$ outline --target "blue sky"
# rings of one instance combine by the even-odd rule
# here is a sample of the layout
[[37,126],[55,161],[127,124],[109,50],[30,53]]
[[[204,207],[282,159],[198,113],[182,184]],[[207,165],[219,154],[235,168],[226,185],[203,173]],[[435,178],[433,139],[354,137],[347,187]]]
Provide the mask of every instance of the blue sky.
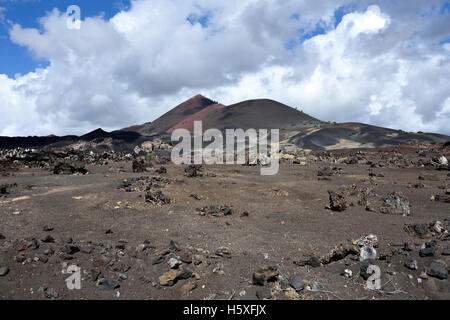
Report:
[[28,52],[27,48],[22,47],[15,44],[10,41],[8,31],[10,27],[10,23],[19,24],[25,28],[39,28],[39,19],[55,8],[62,12],[66,12],[68,6],[74,4],[80,6],[82,19],[87,16],[101,16],[105,19],[109,19],[122,10],[126,10],[130,5],[130,0],[114,0],[110,1],[98,0],[19,0],[0,0],[0,7],[4,8],[1,13],[4,17],[4,21],[0,20],[0,74],[6,74],[10,77],[14,77],[15,74],[25,74],[33,71],[38,67],[46,67],[49,62],[44,60],[37,60]]

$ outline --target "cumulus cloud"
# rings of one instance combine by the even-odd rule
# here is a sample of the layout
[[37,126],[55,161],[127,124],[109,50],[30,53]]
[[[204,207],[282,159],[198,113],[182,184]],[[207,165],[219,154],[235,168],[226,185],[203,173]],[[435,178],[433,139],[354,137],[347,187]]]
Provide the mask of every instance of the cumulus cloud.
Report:
[[12,79],[0,74],[0,96],[1,102],[0,135],[57,134],[82,134],[99,126],[111,130],[153,120],[181,101],[200,92],[227,105],[244,99],[271,98],[301,109],[320,119],[335,121],[358,121],[407,130],[435,131],[450,134],[450,94],[448,89],[450,81],[450,46],[444,40],[450,36],[448,12],[442,12],[442,2],[416,0],[394,4],[390,1],[378,1],[376,6],[364,1],[357,5],[349,1],[273,1],[267,0],[227,1],[135,0],[127,11],[122,11],[107,21],[101,17],[88,17],[83,20],[80,30],[67,29],[65,13],[54,10],[40,19],[40,30],[14,24],[9,31],[11,41],[27,48],[36,58],[48,60],[50,66]]

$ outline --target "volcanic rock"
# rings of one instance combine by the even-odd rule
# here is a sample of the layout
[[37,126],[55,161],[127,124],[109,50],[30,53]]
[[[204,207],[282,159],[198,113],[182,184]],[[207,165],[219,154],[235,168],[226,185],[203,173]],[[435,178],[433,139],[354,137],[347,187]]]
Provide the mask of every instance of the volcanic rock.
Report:
[[344,196],[338,193],[332,191],[328,191],[329,195],[329,202],[330,200],[329,208],[333,211],[339,211],[339,212],[343,211],[349,207],[349,205],[345,199]]
[[261,268],[253,274],[253,284],[262,286],[266,284],[264,283],[276,281],[279,274],[277,267],[273,266],[268,266],[270,267],[265,267]]
[[294,274],[295,275],[290,276],[288,280],[289,285],[294,289],[294,290],[299,291],[303,290],[306,285],[301,279],[299,276]]
[[104,277],[97,282],[97,286],[100,290],[111,291],[119,287],[120,287],[120,285],[118,281],[111,279],[107,277]]
[[178,274],[177,271],[173,270],[172,270],[165,273],[159,277],[159,282],[161,286],[171,286],[175,284],[177,279]]
[[9,272],[9,268],[7,267],[0,267],[0,277],[6,276]]
[[202,165],[189,165],[189,166],[185,168],[185,176],[190,177],[202,177],[203,175],[201,171],[202,169]]
[[438,260],[434,260],[436,261],[431,262],[430,266],[427,269],[427,274],[430,276],[440,279],[447,279],[448,275],[448,268],[444,261]]
[[167,196],[162,193],[163,192],[159,190],[157,191],[150,190],[146,193],[145,197],[145,201],[148,202],[160,205],[163,205],[170,204],[171,199]]
[[380,208],[380,212],[386,214],[400,215],[405,216],[409,216],[410,214],[410,205],[408,200],[401,194],[396,192],[391,192],[393,193],[388,194],[387,198],[384,199],[384,204],[385,205]]

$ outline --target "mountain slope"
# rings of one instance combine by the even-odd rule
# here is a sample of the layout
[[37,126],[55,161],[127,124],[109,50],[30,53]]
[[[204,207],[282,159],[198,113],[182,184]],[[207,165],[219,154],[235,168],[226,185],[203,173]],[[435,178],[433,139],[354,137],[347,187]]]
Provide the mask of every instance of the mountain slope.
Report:
[[303,127],[310,124],[316,124],[321,123],[321,121],[295,109],[273,100],[265,99],[259,99],[255,100],[250,100],[234,104],[210,114],[203,119],[203,129],[212,128],[224,129],[227,128],[238,128],[247,129],[251,128],[258,129],[283,129]]
[[209,115],[219,110],[224,110],[225,106],[221,104],[212,104],[192,115],[187,117],[168,130],[167,129],[167,133],[172,133],[174,129],[182,128],[186,129],[192,132],[193,132],[194,128],[194,121],[198,121],[202,120],[202,121]]
[[381,127],[360,123],[337,123],[333,124],[323,124],[318,127],[299,131],[286,141],[300,148],[318,150],[348,149],[351,148],[367,148],[391,146],[419,142],[423,142],[432,144],[443,143],[449,140],[449,136],[432,133],[418,133],[408,132]]
[[205,108],[211,105],[215,104],[215,102],[201,95],[197,95],[193,97],[177,106],[154,121],[153,122],[121,129],[121,131],[134,131],[139,133],[142,135],[153,135],[167,133],[169,129],[175,126],[184,120],[188,117],[191,116]]

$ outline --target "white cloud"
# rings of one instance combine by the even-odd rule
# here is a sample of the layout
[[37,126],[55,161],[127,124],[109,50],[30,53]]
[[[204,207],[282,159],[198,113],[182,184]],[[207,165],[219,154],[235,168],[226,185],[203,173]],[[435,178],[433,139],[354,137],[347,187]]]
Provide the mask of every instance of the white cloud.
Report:
[[[42,29],[28,29],[16,24],[10,30],[11,41],[26,47],[37,57],[51,61],[49,67],[12,79],[0,74],[0,96],[3,114],[0,120],[0,135],[55,134],[81,134],[101,126],[108,130],[153,120],[173,106],[198,92],[226,104],[234,103],[244,99],[269,98],[297,107],[323,120],[342,121],[359,121],[409,130],[435,131],[449,133],[450,116],[448,110],[450,74],[449,45],[436,42],[445,32],[430,36],[445,18],[428,8],[440,1],[430,1],[428,5],[414,1],[396,6],[388,1],[379,1],[380,8],[363,2],[360,7],[354,7],[334,29],[334,12],[340,5],[349,5],[349,1],[272,1],[266,0],[224,1],[134,0],[130,9],[119,13],[110,20],[104,20],[100,17],[85,18],[80,30],[68,30],[65,15],[55,10],[41,19]],[[207,25],[191,24],[186,18],[207,16]],[[316,30],[319,25],[323,31],[300,43],[299,38]],[[291,40],[296,42],[291,51],[284,47]],[[416,11],[410,9],[411,4],[416,6]]]

